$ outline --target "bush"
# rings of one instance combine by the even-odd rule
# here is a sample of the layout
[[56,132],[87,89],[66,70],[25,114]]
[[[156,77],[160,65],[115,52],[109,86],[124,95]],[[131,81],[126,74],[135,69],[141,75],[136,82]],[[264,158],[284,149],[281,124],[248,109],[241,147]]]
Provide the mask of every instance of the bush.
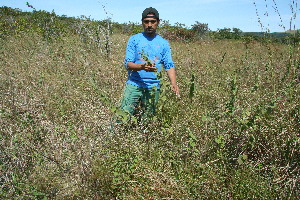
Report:
[[174,26],[165,25],[160,27],[159,32],[160,35],[168,40],[178,41],[182,41],[187,42],[192,41],[194,40],[196,35],[195,32],[189,29],[183,28],[184,27]]

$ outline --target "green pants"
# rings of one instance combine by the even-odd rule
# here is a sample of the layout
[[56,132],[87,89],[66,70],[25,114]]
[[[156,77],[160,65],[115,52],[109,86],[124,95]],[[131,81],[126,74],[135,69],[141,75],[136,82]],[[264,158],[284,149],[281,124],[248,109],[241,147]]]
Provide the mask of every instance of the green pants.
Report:
[[121,109],[122,109],[127,112],[131,114],[129,115],[134,115],[138,113],[138,109],[140,105],[142,113],[142,114],[147,116],[156,114],[155,113],[155,109],[158,102],[160,91],[160,90],[156,88],[148,89],[135,86],[130,84],[126,84],[126,85],[121,103]]

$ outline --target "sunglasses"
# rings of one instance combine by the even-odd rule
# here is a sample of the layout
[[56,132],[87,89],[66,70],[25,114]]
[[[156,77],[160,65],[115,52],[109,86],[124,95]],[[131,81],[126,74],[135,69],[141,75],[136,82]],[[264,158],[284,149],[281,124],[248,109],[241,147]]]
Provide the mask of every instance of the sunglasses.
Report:
[[151,22],[153,24],[157,22],[157,20],[143,20],[143,23],[148,24]]

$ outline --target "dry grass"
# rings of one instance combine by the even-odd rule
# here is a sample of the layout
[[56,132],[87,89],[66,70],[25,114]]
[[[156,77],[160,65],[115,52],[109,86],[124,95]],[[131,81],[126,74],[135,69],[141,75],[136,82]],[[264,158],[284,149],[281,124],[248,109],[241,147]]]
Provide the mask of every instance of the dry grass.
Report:
[[[299,171],[299,86],[295,80],[299,66],[299,49],[280,44],[236,41],[201,41],[193,43],[171,42],[173,55],[177,68],[182,97],[178,99],[166,87],[162,94],[157,117],[150,126],[134,126],[130,129],[119,128],[113,136],[110,131],[111,108],[118,104],[126,78],[126,72],[123,66],[123,59],[128,36],[114,34],[111,59],[102,56],[99,50],[86,47],[75,35],[48,44],[36,35],[25,34],[19,37],[10,37],[0,42],[0,99],[1,103],[0,118],[1,145],[0,166],[0,197],[6,199],[180,199],[297,199],[299,195],[298,183]],[[190,99],[191,76],[195,75],[195,89]]]

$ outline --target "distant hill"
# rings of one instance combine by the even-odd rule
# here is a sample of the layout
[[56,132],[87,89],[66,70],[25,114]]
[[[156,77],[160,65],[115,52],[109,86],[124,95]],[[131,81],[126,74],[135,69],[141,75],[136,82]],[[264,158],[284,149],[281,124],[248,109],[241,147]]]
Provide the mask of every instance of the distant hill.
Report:
[[300,31],[300,29],[296,30],[289,30],[285,32],[287,33],[294,34]]
[[243,35],[248,36],[246,35],[253,36],[262,37],[269,36],[275,38],[281,38],[290,36],[296,32],[296,31],[292,32],[275,32],[271,33],[261,32],[244,32]]

